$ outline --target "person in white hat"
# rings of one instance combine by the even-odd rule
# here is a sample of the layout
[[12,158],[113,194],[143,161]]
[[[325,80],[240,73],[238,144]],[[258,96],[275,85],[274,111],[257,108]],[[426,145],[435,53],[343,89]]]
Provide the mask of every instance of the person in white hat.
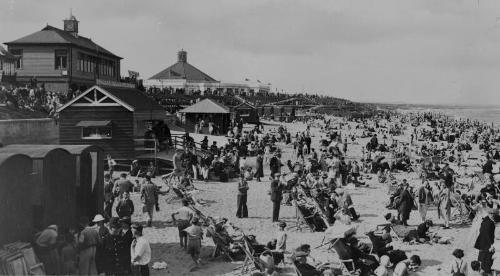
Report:
[[[105,219],[101,214],[97,214],[92,221],[92,222],[96,224],[95,226],[98,232],[100,241],[104,240],[106,236],[110,235],[110,231],[108,229],[104,224],[105,223]],[[97,272],[100,273],[104,272],[104,261],[103,263],[104,255],[104,249],[102,245],[103,244],[98,243],[96,246],[95,260]]]

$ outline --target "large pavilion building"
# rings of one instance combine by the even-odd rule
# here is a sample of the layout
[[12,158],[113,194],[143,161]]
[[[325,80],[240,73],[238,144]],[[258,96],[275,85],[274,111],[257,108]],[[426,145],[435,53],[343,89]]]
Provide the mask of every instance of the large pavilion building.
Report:
[[17,73],[17,80],[22,83],[28,83],[32,78],[36,78],[38,83],[43,83],[48,90],[66,92],[70,88],[74,90],[79,89],[83,91],[96,84],[97,80],[120,81],[120,62],[122,58],[97,44],[90,39],[79,34],[78,29],[79,21],[71,14],[68,19],[64,19],[64,30],[48,25],[36,32],[15,40],[5,43],[8,47],[9,52],[16,57],[15,69]]
[[192,94],[198,92],[210,91],[211,92],[218,91],[221,95],[225,95],[229,94],[236,95],[243,93],[255,94],[260,93],[269,93],[271,89],[270,84],[261,83],[260,81],[251,81],[247,79],[243,82],[224,82],[218,81],[189,63],[187,60],[187,52],[182,50],[177,53],[177,62],[174,64],[161,71],[145,81],[145,86],[150,87],[161,88],[159,89],[169,88],[177,91],[181,90],[186,94]]

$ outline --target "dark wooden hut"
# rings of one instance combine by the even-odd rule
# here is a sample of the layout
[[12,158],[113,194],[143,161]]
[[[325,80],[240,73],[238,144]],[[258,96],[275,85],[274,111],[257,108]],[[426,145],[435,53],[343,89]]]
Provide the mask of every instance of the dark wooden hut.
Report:
[[238,120],[242,119],[244,123],[250,123],[255,124],[259,123],[259,116],[256,107],[255,107],[248,103],[242,103],[238,105],[233,107],[232,110],[235,114],[237,120]]
[[[55,146],[49,147],[30,148],[32,147],[7,147],[0,149],[0,153],[11,153],[24,154],[30,157],[33,162],[33,180],[31,189],[24,192],[28,195],[31,194],[31,204],[33,208],[34,222],[35,228],[42,229],[48,225],[52,224],[56,224],[62,227],[74,227],[77,221],[76,206],[76,193],[75,184],[76,180],[75,159],[67,150]],[[24,204],[29,204],[30,199],[26,196]]]
[[92,217],[96,214],[103,212],[104,190],[104,153],[101,148],[93,145],[34,145],[14,144],[6,147],[6,149],[32,148],[39,149],[53,149],[60,148],[66,150],[75,157],[75,176],[76,202],[74,202],[77,217],[84,216]]
[[73,145],[78,144],[82,145],[93,144],[100,147],[115,159],[134,159],[137,153],[136,149],[138,145],[142,145],[145,132],[152,121],[165,121],[167,112],[159,104],[138,89],[95,85],[70,101],[59,109],[59,144],[64,145]]
[[26,241],[31,238],[34,231],[33,219],[34,219],[32,205],[26,202],[32,189],[31,176],[33,166],[31,158],[26,155],[14,153],[0,153],[0,211],[0,221],[1,225],[0,230],[0,244],[4,244],[21,240]]

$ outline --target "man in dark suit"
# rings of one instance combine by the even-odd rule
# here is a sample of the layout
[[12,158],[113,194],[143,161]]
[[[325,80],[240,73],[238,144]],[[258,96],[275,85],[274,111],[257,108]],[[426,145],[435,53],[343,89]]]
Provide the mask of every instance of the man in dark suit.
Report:
[[482,220],[478,237],[475,243],[474,248],[479,250],[478,260],[481,264],[482,270],[486,273],[491,273],[492,260],[493,252],[492,247],[494,243],[495,239],[495,223],[493,219],[494,215],[498,213],[498,209],[492,208],[488,210],[488,216]]
[[271,200],[273,203],[273,211],[272,220],[273,222],[277,222],[279,218],[280,204],[281,204],[282,196],[282,192],[283,186],[281,182],[280,184],[280,178],[281,174],[279,173],[274,173],[274,178],[271,183]]

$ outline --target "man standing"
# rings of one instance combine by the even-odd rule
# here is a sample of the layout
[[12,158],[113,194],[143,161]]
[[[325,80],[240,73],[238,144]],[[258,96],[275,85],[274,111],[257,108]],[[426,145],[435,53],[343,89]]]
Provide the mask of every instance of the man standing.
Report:
[[240,175],[240,180],[238,186],[237,204],[237,208],[236,217],[241,218],[248,218],[247,199],[247,192],[249,188],[247,181],[245,180],[243,172],[241,172]]
[[134,239],[131,227],[131,220],[129,217],[125,217],[121,219],[120,218],[121,228],[121,236],[123,243],[122,251],[121,256],[123,256],[123,258],[124,268],[127,275],[130,274],[131,266],[130,268],[131,259],[130,252],[129,252],[133,239]]
[[403,180],[404,184],[402,192],[401,190],[400,198],[400,202],[398,208],[399,213],[401,216],[401,220],[403,223],[403,225],[408,226],[407,221],[409,219],[412,208],[413,208],[414,200],[409,191],[408,192],[409,185],[406,181],[406,179]]
[[260,178],[264,176],[263,167],[263,155],[261,151],[259,149],[258,155],[256,159],[256,171],[254,177],[256,178],[257,182],[260,182]]
[[99,234],[96,228],[89,225],[89,221],[88,217],[80,217],[80,226],[83,228],[80,233],[78,237],[79,257],[79,275],[97,275],[97,270],[95,261],[95,257],[97,245],[101,242],[99,236]]
[[202,237],[203,239],[203,230],[200,225],[198,217],[194,217],[192,220],[192,225],[185,229],[184,230],[187,234],[188,243],[187,248],[187,253],[191,255],[192,258],[195,263],[195,268],[201,265],[200,261],[201,241]]
[[276,151],[273,156],[270,160],[270,166],[271,176],[274,176],[274,174],[279,173],[281,168],[281,163],[280,161],[278,152]]
[[188,207],[189,203],[188,200],[184,199],[182,201],[183,206],[171,215],[172,217],[173,222],[177,225],[179,233],[180,244],[181,248],[187,248],[187,236],[185,231],[183,230],[190,226],[190,221],[191,221],[194,215],[194,213],[192,209]]
[[430,185],[428,181],[425,181],[423,185],[419,188],[418,193],[418,201],[419,205],[418,207],[422,222],[426,222],[426,214],[429,207],[433,202],[433,197]]
[[104,271],[106,275],[125,275],[129,272],[130,262],[127,262],[129,253],[124,251],[125,243],[124,245],[123,239],[120,233],[120,226],[116,218],[112,218],[109,224],[110,231],[110,235],[106,236],[103,242],[103,247],[105,252],[104,259]]
[[107,220],[108,219],[112,217],[112,208],[114,201],[114,190],[113,192],[114,185],[113,181],[109,173],[104,174],[104,216]]
[[488,215],[482,220],[479,232],[479,234],[475,243],[474,248],[479,250],[478,260],[481,264],[481,268],[485,273],[490,274],[491,272],[491,267],[493,263],[492,258],[494,251],[493,245],[495,241],[495,223],[493,219],[494,215],[498,213],[498,210],[492,208],[488,210]]
[[132,192],[134,184],[127,179],[127,174],[125,173],[121,173],[120,175],[120,179],[117,180],[115,184],[115,191],[118,190],[119,196],[121,198],[123,193],[128,192]]
[[127,217],[131,217],[134,212],[134,205],[132,201],[131,199],[130,201],[130,195],[127,191],[122,194],[122,198],[118,203],[116,207],[116,212],[119,218]]
[[280,204],[281,204],[282,196],[282,192],[283,186],[281,182],[280,183],[280,178],[281,174],[279,173],[274,173],[274,178],[271,183],[271,200],[273,203],[273,209],[272,220],[273,222],[277,222],[279,218]]
[[132,242],[130,250],[131,258],[131,262],[135,273],[134,274],[142,276],[149,276],[149,263],[151,259],[151,250],[149,242],[144,238],[142,233],[143,229],[142,225],[135,223],[132,227],[132,231],[134,236],[134,240]]
[[147,175],[146,176],[145,180],[146,180],[145,184],[141,187],[141,198],[145,207],[144,211],[148,214],[148,219],[147,226],[151,228],[153,218],[153,214],[158,198],[158,188],[153,182],[152,184],[151,177]]

